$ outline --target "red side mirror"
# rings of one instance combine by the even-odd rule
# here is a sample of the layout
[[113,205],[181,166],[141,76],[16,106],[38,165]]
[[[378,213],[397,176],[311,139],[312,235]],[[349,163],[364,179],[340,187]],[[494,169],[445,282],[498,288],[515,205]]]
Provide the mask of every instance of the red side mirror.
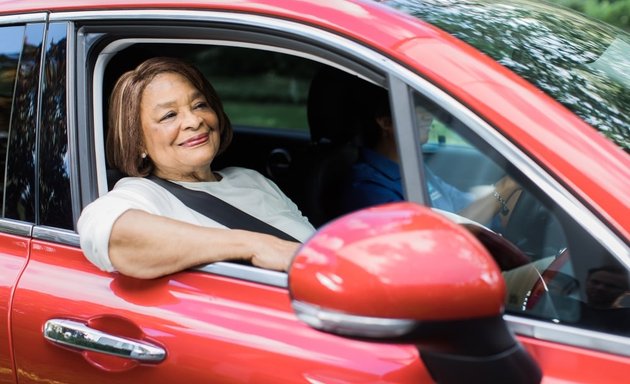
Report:
[[542,373],[538,365],[513,336],[502,317],[505,294],[505,284],[498,266],[486,249],[470,231],[426,207],[404,202],[374,207],[350,214],[328,224],[304,245],[296,256],[289,272],[289,285],[293,307],[300,319],[315,328],[342,335],[414,343],[418,348],[420,356],[433,378],[441,384],[469,382],[472,377],[477,382],[508,382],[516,384],[532,384],[541,382]]
[[290,271],[289,286],[293,300],[329,311],[369,317],[423,321],[454,320],[496,316],[502,313],[505,294],[505,287],[499,268],[486,250],[469,231],[427,208],[411,203],[403,202],[365,209],[343,217],[327,225],[305,244],[295,258]]

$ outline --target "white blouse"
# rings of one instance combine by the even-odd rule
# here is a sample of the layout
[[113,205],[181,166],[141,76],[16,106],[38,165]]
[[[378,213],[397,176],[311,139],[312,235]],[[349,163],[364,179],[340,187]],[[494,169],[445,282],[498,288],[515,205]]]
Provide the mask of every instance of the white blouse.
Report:
[[[136,209],[197,225],[215,228],[225,228],[225,226],[191,209],[164,188],[147,179],[135,177],[128,177],[120,180],[111,191],[88,205],[82,212],[78,222],[78,229],[81,247],[86,257],[101,270],[110,272],[115,270],[108,256],[108,244],[113,224],[121,214],[130,209]],[[209,193],[303,242],[315,232],[314,228],[301,213],[298,208],[279,188],[276,184],[259,173],[246,168],[230,167],[217,172],[223,177],[220,181],[210,182],[177,182],[184,187]]]

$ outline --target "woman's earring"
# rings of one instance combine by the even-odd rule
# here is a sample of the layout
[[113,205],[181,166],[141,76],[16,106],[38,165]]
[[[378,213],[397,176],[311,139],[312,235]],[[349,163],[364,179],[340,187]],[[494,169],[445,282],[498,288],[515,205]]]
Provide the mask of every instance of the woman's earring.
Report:
[[147,153],[146,152],[142,152],[141,157],[143,159],[145,159],[147,157]]

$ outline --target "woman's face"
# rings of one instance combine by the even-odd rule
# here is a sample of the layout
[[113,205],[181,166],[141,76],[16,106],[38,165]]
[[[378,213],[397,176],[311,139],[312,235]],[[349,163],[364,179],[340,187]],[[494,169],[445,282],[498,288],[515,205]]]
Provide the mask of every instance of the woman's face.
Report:
[[164,73],[156,76],[147,86],[142,94],[141,107],[141,123],[146,150],[155,167],[155,175],[166,179],[180,181],[213,180],[210,165],[219,148],[220,138],[218,117],[201,92],[184,77],[175,73]]

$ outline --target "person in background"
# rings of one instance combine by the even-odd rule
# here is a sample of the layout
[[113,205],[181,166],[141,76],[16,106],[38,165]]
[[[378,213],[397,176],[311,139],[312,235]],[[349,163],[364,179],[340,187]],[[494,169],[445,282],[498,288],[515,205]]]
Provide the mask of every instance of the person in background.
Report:
[[[388,92],[383,88],[366,83],[358,94],[362,100],[358,101],[361,130],[360,134],[361,144],[358,159],[352,168],[350,181],[346,184],[342,196],[342,205],[347,212],[374,205],[404,200],[399,165],[400,161],[396,144],[394,127],[391,115]],[[472,194],[458,189],[437,176],[431,169],[425,166],[424,174],[431,204],[434,208],[458,214],[483,224],[490,224],[496,214],[507,209],[506,204],[521,187],[508,176],[496,181],[493,192],[476,199]],[[426,143],[429,137],[429,132],[438,107],[427,101],[422,105],[415,105],[416,122],[420,144]]]
[[219,171],[212,169],[212,161],[229,146],[233,130],[217,93],[198,69],[178,59],[161,57],[150,59],[120,77],[115,86],[110,99],[107,153],[110,164],[128,176],[120,180],[111,191],[88,205],[83,211],[78,222],[81,247],[88,259],[103,271],[116,271],[135,278],[155,278],[203,264],[227,260],[247,260],[256,266],[283,271],[288,269],[290,262],[300,243],[281,239],[267,234],[230,229],[190,208],[164,188],[145,177],[151,175],[177,183],[183,187],[211,194],[290,235],[299,241],[307,239],[315,230],[295,205],[274,183],[255,171],[233,166]]

